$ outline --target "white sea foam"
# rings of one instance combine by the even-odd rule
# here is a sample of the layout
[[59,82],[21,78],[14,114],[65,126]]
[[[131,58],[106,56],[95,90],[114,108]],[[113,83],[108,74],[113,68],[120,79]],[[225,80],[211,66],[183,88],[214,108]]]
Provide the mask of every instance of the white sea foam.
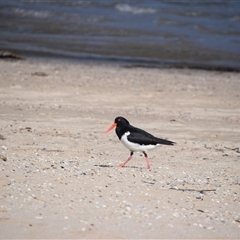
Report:
[[28,17],[41,18],[46,18],[50,16],[50,13],[47,11],[43,11],[27,10],[19,8],[14,8],[13,11],[15,14],[20,15],[24,17]]
[[152,14],[156,12],[158,10],[151,8],[145,8],[137,7],[126,4],[118,4],[114,7],[119,11],[122,12],[126,12],[134,14]]

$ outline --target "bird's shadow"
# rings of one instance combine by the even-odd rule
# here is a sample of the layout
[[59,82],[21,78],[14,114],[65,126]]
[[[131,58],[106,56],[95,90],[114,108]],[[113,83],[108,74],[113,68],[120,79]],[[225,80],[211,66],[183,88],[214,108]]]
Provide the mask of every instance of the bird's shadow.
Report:
[[119,169],[127,168],[131,168],[142,169],[142,167],[130,166],[126,166],[122,167],[115,165],[101,164],[95,164],[94,166],[98,167],[107,168],[121,168]]

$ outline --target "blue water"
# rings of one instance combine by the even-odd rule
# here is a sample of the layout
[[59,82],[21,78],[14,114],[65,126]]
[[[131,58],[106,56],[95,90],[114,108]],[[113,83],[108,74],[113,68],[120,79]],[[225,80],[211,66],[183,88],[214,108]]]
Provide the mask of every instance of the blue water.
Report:
[[117,60],[141,64],[158,65],[193,66],[214,67],[240,69],[240,1],[146,1],[127,0],[123,1],[108,1],[104,0],[94,1],[82,1],[78,0],[64,1],[29,1],[12,0],[8,1],[0,1],[0,48],[14,51],[22,54],[47,55],[104,60]]

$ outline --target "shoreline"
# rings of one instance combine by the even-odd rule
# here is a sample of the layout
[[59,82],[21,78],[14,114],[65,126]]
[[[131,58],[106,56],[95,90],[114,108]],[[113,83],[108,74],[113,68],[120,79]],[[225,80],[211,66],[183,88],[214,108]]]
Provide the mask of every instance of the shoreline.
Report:
[[[24,59],[31,58],[59,59],[71,61],[92,62],[96,62],[96,64],[102,63],[100,62],[111,64],[111,63],[118,64],[124,66],[128,68],[134,68],[138,67],[143,68],[169,69],[181,69],[204,70],[210,71],[233,72],[240,72],[240,67],[235,63],[230,64],[227,61],[218,63],[216,61],[211,63],[199,62],[181,60],[172,60],[151,58],[139,57],[116,56],[112,56],[86,53],[82,53],[76,54],[64,52],[53,53],[41,51],[30,51],[15,49],[0,49],[0,53],[2,53],[0,56],[2,58],[15,58],[16,54],[20,58]],[[8,54],[3,55],[7,52]]]
[[[10,61],[0,60],[0,117],[1,169],[0,182],[2,190],[0,212],[0,234],[2,238],[97,238],[101,239],[115,238],[238,238],[240,234],[239,195],[240,178],[239,153],[240,80],[239,73],[183,69],[127,68],[119,64],[108,64],[104,62],[80,61],[72,61],[60,59],[28,58],[18,61]],[[131,124],[147,131],[156,136],[177,142],[176,146],[162,146],[148,153],[151,166],[150,170],[145,169],[145,160],[141,153],[135,153],[132,159],[125,168],[115,167],[129,156],[129,152],[121,143],[114,132],[103,134],[118,114],[126,117]]]

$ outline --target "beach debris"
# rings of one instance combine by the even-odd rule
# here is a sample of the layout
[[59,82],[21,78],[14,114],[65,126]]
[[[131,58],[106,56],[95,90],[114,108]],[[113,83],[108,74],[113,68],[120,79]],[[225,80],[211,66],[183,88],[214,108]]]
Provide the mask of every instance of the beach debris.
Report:
[[0,58],[6,58],[10,59],[8,58],[13,59],[19,59],[19,60],[24,58],[12,52],[3,50],[0,50]]
[[171,187],[170,190],[184,191],[182,192],[187,191],[193,191],[201,193],[199,194],[204,194],[204,192],[211,191],[215,191],[218,189],[204,189],[200,190],[194,189],[190,189],[186,188],[186,189],[174,187]]
[[5,155],[0,154],[0,159],[4,161],[7,161],[7,157],[3,156]]
[[3,145],[1,146],[2,150],[7,150],[8,149],[7,146]]
[[1,133],[0,136],[0,140],[5,140],[6,139]]
[[32,129],[33,128],[29,127],[24,128],[29,132],[32,130]]
[[237,222],[240,223],[240,216],[236,216],[232,218]]
[[107,164],[94,164],[94,166],[103,167],[107,167],[107,168],[111,167],[115,167]]
[[45,147],[41,149],[42,151],[51,152],[64,152],[64,150],[58,149],[48,149]]
[[20,126],[19,129],[19,131],[24,131],[25,130],[29,132],[33,131],[32,130],[32,128],[30,127],[24,127]]
[[30,75],[35,76],[37,76],[44,77],[49,75],[44,72],[35,72]]
[[240,151],[239,147],[233,148],[223,147],[226,149],[234,151],[238,153],[240,153]]
[[141,181],[141,182],[154,185],[156,183],[154,182],[142,180]]

